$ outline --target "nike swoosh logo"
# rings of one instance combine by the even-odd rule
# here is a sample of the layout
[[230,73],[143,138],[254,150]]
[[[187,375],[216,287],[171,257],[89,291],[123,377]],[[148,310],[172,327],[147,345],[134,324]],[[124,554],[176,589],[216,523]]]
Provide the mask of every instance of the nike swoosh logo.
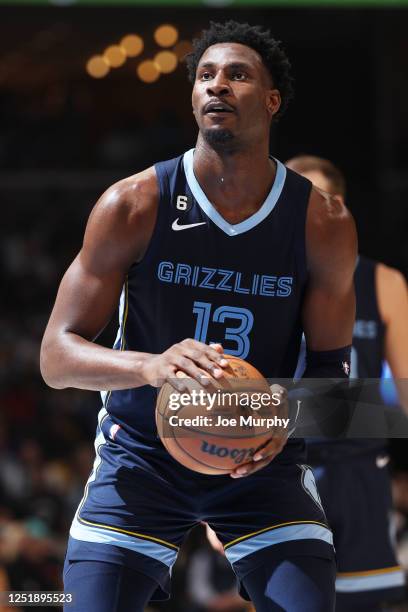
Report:
[[178,218],[173,221],[172,226],[171,226],[174,231],[179,231],[192,228],[206,224],[206,222],[202,222],[189,224],[183,225],[179,225],[178,220],[179,222],[179,218]]

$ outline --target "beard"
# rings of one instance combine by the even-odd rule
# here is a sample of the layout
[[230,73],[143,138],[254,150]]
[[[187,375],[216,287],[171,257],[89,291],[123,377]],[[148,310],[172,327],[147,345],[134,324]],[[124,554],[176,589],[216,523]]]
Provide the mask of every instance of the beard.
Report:
[[204,129],[202,133],[205,141],[213,148],[217,150],[226,150],[231,149],[234,142],[234,136],[231,130],[222,128],[220,129]]

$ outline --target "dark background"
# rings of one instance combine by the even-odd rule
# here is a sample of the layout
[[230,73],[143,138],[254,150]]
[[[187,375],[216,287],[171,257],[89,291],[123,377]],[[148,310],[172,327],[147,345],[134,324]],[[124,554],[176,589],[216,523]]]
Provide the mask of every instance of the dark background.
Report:
[[[44,189],[54,190],[52,197],[63,192],[73,208],[85,208],[74,193],[87,191],[84,201],[89,207],[112,180],[137,171],[166,156],[174,156],[194,143],[196,130],[190,108],[190,89],[183,66],[151,85],[142,84],[135,75],[136,58],[99,81],[88,77],[84,68],[86,58],[118,40],[129,31],[143,34],[147,44],[144,57],[154,53],[153,31],[160,23],[171,22],[178,26],[182,38],[190,39],[211,19],[237,18],[268,26],[276,37],[282,40],[292,62],[296,83],[296,97],[283,120],[274,128],[271,151],[282,160],[302,151],[329,157],[345,171],[349,184],[349,202],[358,222],[361,250],[407,271],[408,265],[406,235],[408,215],[405,204],[408,188],[406,168],[408,153],[408,40],[407,36],[408,12],[402,9],[322,9],[216,10],[202,9],[60,8],[1,8],[0,71],[1,135],[0,140],[0,192],[4,203],[24,199],[29,206],[45,215],[50,207],[50,196],[43,198]],[[80,233],[72,227],[76,240]]]
[[56,588],[68,529],[92,461],[92,439],[99,400],[96,393],[48,390],[38,374],[39,343],[63,272],[79,249],[87,217],[97,198],[113,181],[136,172],[161,159],[173,157],[194,145],[196,130],[191,110],[190,90],[183,66],[151,85],[144,84],[134,75],[139,58],[129,60],[102,80],[91,79],[84,70],[87,59],[132,32],[144,35],[146,46],[143,59],[154,55],[153,29],[167,21],[179,27],[181,39],[190,39],[212,20],[237,19],[269,27],[276,38],[281,39],[292,62],[297,94],[285,117],[273,129],[271,152],[282,161],[301,152],[328,157],[342,168],[348,180],[348,203],[357,221],[361,252],[407,272],[408,124],[408,11],[401,9],[232,9],[60,8],[0,7],[0,176],[1,232],[0,236],[2,296],[0,315],[0,536],[0,579],[3,566],[13,588]]

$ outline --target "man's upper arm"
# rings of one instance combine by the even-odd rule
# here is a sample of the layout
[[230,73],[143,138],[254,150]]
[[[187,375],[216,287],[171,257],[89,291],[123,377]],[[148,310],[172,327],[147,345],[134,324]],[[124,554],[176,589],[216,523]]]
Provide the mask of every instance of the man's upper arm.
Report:
[[103,329],[110,319],[117,305],[120,293],[127,271],[133,262],[138,261],[144,254],[154,226],[157,208],[157,183],[154,169],[149,169],[141,174],[117,183],[105,192],[94,208],[88,221],[81,250],[63,277],[47,329],[45,338],[51,339],[60,333],[72,332],[92,341]]
[[376,269],[376,288],[377,298],[380,314],[385,326],[384,349],[384,356],[390,367],[397,386],[400,401],[406,411],[408,410],[408,291],[405,279],[398,270],[379,264]]
[[354,222],[350,213],[340,201],[313,189],[311,195],[307,216],[306,239],[307,262],[309,274],[302,314],[304,328],[308,349],[315,351],[325,351],[351,345],[355,314],[354,274],[357,254],[357,240]]

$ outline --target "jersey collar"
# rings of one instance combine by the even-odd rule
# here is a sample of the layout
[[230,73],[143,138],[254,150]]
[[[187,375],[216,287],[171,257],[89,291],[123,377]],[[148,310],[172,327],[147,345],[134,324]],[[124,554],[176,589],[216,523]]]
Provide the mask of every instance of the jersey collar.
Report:
[[248,231],[262,222],[271,212],[274,208],[281,194],[286,178],[286,167],[278,160],[273,158],[277,165],[275,180],[269,193],[259,210],[248,218],[237,224],[230,224],[222,217],[213,205],[208,199],[197,180],[193,168],[194,149],[190,149],[183,155],[183,162],[186,179],[192,193],[198,204],[205,214],[223,231],[230,236],[238,235]]

